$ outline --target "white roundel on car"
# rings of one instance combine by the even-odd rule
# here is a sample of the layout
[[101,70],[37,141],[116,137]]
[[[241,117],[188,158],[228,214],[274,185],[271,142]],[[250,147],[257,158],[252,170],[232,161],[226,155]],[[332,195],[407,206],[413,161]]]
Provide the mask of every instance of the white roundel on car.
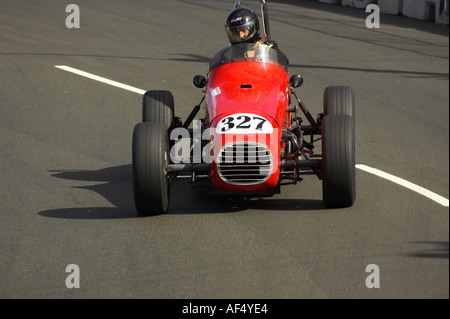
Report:
[[247,113],[239,113],[235,114],[229,115],[219,121],[216,127],[216,134],[231,134],[266,133],[273,133],[273,128],[270,121],[259,115]]

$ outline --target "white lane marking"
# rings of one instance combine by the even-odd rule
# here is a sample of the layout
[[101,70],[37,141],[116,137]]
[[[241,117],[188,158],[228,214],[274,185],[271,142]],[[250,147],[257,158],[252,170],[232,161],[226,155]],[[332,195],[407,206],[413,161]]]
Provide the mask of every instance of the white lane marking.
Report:
[[55,65],[55,67],[75,74],[95,80],[100,82],[127,90],[136,93],[143,95],[147,91],[137,88],[118,82],[102,77],[80,70],[68,66],[62,65]]
[[389,180],[400,185],[420,194],[442,205],[442,206],[449,207],[449,200],[435,193],[415,184],[403,179],[385,172],[378,169],[374,168],[361,164],[357,164],[356,167],[357,168],[385,179]]
[[[357,164],[356,167],[357,168],[393,182],[405,187],[422,195],[442,205],[442,206],[449,207],[449,200],[435,193],[401,178],[395,176],[377,169],[361,164]],[[146,91],[141,89],[137,88],[118,82],[102,77],[80,70],[68,66],[62,65],[55,65],[55,67],[85,77],[114,86],[133,92],[140,94],[145,94]]]

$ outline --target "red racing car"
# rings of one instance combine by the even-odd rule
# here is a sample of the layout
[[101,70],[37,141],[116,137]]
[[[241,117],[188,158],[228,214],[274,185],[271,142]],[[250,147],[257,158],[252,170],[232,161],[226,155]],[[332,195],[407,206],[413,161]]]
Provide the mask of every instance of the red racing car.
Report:
[[[323,110],[315,119],[293,90],[303,84],[303,79],[298,73],[289,77],[287,59],[270,38],[266,0],[261,0],[261,14],[263,21],[264,39],[256,42],[236,42],[220,51],[211,59],[209,71],[206,77],[199,75],[194,77],[194,84],[206,94],[184,122],[174,115],[174,100],[171,91],[147,91],[143,98],[143,121],[135,126],[133,133],[132,158],[134,199],[137,211],[143,216],[165,213],[169,206],[171,184],[180,179],[189,179],[193,184],[206,180],[211,192],[249,197],[258,196],[269,196],[279,193],[282,185],[295,184],[302,180],[302,175],[313,174],[322,180],[323,200],[326,206],[332,208],[349,207],[355,202],[355,131],[354,114],[355,110],[354,93],[349,86],[331,86],[324,89]],[[194,120],[204,102],[204,115],[202,119]],[[240,0],[236,0],[234,12],[240,9]],[[241,23],[243,19],[235,19],[234,23]],[[231,39],[233,30],[227,29]]]

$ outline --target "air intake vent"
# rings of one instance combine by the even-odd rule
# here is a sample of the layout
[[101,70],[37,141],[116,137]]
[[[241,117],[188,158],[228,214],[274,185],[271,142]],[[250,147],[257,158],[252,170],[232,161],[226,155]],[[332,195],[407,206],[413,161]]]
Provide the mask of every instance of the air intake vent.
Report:
[[238,185],[252,185],[261,183],[268,179],[272,172],[272,157],[269,149],[265,145],[254,142],[236,142],[225,145],[219,152],[217,162],[218,173],[223,180],[228,183]]

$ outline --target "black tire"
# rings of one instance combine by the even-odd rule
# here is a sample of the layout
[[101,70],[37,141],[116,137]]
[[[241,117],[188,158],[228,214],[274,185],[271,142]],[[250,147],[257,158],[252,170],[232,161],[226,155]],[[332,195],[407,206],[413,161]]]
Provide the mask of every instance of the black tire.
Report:
[[174,99],[172,94],[170,91],[160,90],[152,90],[146,92],[143,97],[142,118],[142,122],[162,122],[168,130],[173,127],[174,117]]
[[135,206],[140,215],[147,216],[165,213],[168,209],[170,196],[170,187],[166,172],[166,168],[169,158],[169,147],[167,131],[163,124],[158,122],[143,122],[136,125],[133,132],[132,154],[133,186]]
[[350,115],[354,120],[355,110],[355,96],[353,90],[348,86],[329,86],[324,90],[323,99],[323,108],[325,116],[330,115]]
[[356,196],[355,165],[355,134],[353,120],[349,115],[327,115],[322,122],[322,180],[323,200],[326,206],[330,208],[340,208],[352,206],[355,200]]

